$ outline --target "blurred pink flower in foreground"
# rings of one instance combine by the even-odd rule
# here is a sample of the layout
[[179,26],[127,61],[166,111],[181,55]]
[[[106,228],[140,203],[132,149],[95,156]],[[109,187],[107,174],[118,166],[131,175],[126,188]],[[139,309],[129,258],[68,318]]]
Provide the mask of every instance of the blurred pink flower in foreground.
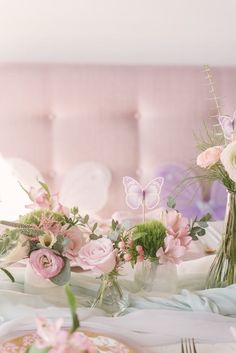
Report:
[[175,238],[171,235],[167,235],[164,242],[164,247],[159,248],[156,253],[156,255],[159,259],[159,263],[162,264],[171,263],[178,264],[182,261],[186,251],[186,247],[181,245],[180,239]]
[[98,351],[89,338],[83,333],[78,331],[71,334],[67,331],[62,329],[63,319],[59,319],[54,323],[52,323],[48,320],[44,318],[37,318],[36,321],[38,338],[35,343],[37,348],[50,348],[48,353],[98,353]]

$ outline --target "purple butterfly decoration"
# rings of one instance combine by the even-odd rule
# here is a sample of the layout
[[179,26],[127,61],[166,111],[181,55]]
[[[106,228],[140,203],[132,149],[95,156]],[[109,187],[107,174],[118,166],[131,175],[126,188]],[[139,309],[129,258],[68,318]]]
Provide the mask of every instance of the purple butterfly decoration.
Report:
[[219,118],[218,119],[224,134],[224,137],[229,140],[231,140],[233,139],[236,128],[236,112],[234,112],[233,116],[219,116]]

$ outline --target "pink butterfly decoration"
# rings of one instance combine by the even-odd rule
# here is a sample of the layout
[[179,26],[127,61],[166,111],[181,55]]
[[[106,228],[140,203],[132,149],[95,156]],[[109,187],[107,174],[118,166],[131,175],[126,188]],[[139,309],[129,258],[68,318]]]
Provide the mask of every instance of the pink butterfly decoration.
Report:
[[219,118],[218,119],[224,134],[224,137],[229,140],[232,140],[234,136],[236,128],[236,112],[234,112],[233,116],[219,116]]
[[126,202],[128,206],[132,209],[138,209],[141,205],[144,209],[146,208],[150,210],[154,208],[159,204],[160,199],[160,195],[161,189],[165,178],[160,177],[156,178],[151,181],[143,188],[139,182],[128,176],[123,177],[123,182],[126,194]]

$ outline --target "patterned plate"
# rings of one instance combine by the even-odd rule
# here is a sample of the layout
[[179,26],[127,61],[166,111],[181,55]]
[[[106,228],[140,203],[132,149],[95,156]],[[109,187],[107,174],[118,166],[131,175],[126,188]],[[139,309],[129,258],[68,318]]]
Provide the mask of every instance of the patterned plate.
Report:
[[[98,349],[98,352],[101,353],[105,352],[108,353],[138,353],[133,348],[129,347],[125,344],[111,337],[101,334],[93,332],[83,331],[93,342]],[[1,345],[0,353],[25,353],[26,348],[33,343],[36,337],[35,333],[30,332],[22,336],[11,339]]]

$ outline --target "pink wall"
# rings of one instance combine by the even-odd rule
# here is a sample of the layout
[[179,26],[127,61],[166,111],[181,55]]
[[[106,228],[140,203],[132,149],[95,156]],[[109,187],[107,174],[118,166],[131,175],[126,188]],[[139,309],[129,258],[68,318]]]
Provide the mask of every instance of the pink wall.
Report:
[[[201,130],[201,119],[206,118],[214,104],[209,99],[208,88],[201,67],[119,66],[44,65],[1,65],[0,70],[0,152],[3,157],[18,157],[26,159],[35,165],[54,188],[59,190],[60,184],[68,170],[82,161],[97,161],[105,164],[112,171],[112,181],[109,200],[103,214],[109,215],[113,211],[125,208],[122,181],[122,175],[139,176],[145,182],[152,176],[155,168],[165,162],[181,162],[189,165],[196,155],[195,144],[192,132]],[[232,114],[236,106],[236,68],[214,68],[212,72],[215,79],[217,92],[223,99],[223,114]]]

